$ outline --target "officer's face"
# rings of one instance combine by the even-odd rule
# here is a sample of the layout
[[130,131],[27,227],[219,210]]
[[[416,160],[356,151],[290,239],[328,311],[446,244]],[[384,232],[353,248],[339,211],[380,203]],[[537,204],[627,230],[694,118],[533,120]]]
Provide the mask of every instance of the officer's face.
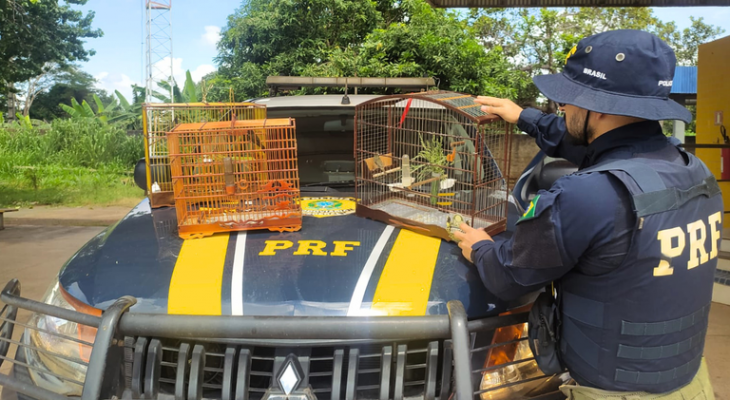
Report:
[[587,110],[569,104],[561,107],[560,108],[565,114],[566,125],[568,133],[567,139],[571,144],[581,146],[586,146],[589,144],[589,140],[593,135],[593,130],[589,120],[586,126],[586,119],[588,114]]

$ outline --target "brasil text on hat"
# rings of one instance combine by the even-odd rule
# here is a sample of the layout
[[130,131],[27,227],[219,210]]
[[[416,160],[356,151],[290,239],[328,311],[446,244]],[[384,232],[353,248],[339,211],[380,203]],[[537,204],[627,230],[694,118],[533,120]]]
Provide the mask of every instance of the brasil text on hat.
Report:
[[617,30],[594,35],[581,40],[568,56],[563,72],[558,74],[535,76],[533,80],[538,89],[547,97],[555,102],[569,104],[595,112],[641,118],[649,120],[682,120],[688,123],[692,120],[691,114],[686,108],[669,98],[676,65],[676,58],[673,50],[664,42],[653,34],[636,30]]

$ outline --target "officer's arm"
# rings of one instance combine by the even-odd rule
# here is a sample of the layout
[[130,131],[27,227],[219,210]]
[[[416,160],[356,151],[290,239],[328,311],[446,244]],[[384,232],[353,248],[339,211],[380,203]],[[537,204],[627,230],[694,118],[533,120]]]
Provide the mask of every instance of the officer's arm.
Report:
[[567,130],[564,119],[554,114],[547,114],[533,108],[526,108],[521,113],[517,123],[518,128],[535,138],[538,146],[549,156],[559,158],[563,158],[579,166],[584,158],[586,147],[573,145],[564,140]]
[[569,176],[559,179],[550,191],[541,191],[523,217],[518,221],[514,235],[510,238],[495,237],[493,241],[482,241],[472,245],[472,258],[485,286],[496,295],[504,299],[512,299],[540,288],[561,277],[574,268],[580,258],[597,246],[603,246],[610,242],[615,234],[614,223],[617,208],[622,202],[615,191],[616,186],[609,181],[607,174],[595,175],[590,176]]

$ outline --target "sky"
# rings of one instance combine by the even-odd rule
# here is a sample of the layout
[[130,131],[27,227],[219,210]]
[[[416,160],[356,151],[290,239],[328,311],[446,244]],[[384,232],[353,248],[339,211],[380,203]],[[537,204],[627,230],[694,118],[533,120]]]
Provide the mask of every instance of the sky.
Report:
[[[95,49],[96,53],[89,61],[80,64],[81,68],[96,78],[98,87],[111,92],[118,90],[131,101],[131,84],[136,83],[144,86],[144,44],[145,40],[143,0],[89,0],[87,4],[79,9],[86,11],[93,10],[95,14],[93,26],[104,31],[103,37],[87,40],[87,48]],[[206,1],[174,0],[171,12],[172,20],[173,52],[173,72],[178,82],[184,82],[185,71],[190,70],[193,78],[196,82],[204,75],[215,70],[216,45],[220,32],[226,25],[228,16],[241,6],[241,0],[212,0]],[[690,26],[690,16],[703,17],[706,23],[722,27],[726,31],[723,35],[730,35],[730,7],[675,7],[671,8],[654,8],[655,15],[664,21],[675,21],[680,30]],[[169,66],[169,59],[164,63]]]
[[[86,48],[94,49],[97,53],[87,61],[80,63],[81,68],[96,78],[99,87],[110,92],[118,90],[131,101],[131,85],[135,83],[144,86],[144,51],[145,33],[143,0],[90,0],[79,10],[96,12],[92,27],[101,29],[104,33],[103,37],[87,40]],[[184,82],[186,70],[190,70],[192,77],[196,82],[204,75],[215,70],[216,44],[219,38],[220,30],[226,25],[227,17],[240,6],[242,0],[211,0],[207,1],[173,0],[172,5],[173,69],[176,80],[180,83]],[[169,59],[165,64],[169,65]]]

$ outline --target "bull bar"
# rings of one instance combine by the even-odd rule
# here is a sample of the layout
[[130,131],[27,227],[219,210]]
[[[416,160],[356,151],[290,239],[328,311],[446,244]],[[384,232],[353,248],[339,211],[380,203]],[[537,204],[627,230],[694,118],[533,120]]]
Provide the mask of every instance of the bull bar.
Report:
[[[470,334],[495,330],[501,327],[527,322],[527,313],[515,314],[467,322],[467,315],[463,305],[457,301],[447,302],[448,315],[407,317],[336,317],[224,316],[196,316],[147,314],[130,312],[129,308],[136,303],[136,299],[129,296],[120,297],[99,317],[20,297],[20,283],[13,279],[5,287],[0,296],[5,305],[0,314],[0,365],[5,361],[19,363],[7,355],[11,344],[29,347],[21,342],[12,340],[14,325],[22,325],[28,330],[34,327],[16,322],[18,309],[51,316],[98,329],[93,344],[81,395],[82,400],[121,398],[119,379],[122,373],[124,356],[122,343],[129,337],[154,337],[184,340],[254,339],[259,340],[392,340],[444,340],[449,342],[449,351],[444,351],[443,382],[441,386],[441,400],[447,400],[443,396],[455,395],[455,400],[467,400],[478,396],[480,392],[475,392],[472,380]],[[67,400],[71,398],[0,373],[0,386],[37,399],[48,400]],[[156,398],[158,384],[150,390],[154,393],[144,393],[144,398]],[[351,388],[348,380],[346,398],[350,399],[357,387]],[[432,373],[425,373],[435,378],[436,371],[435,366]],[[429,392],[436,391],[434,382]],[[453,388],[449,387],[452,376]]]

